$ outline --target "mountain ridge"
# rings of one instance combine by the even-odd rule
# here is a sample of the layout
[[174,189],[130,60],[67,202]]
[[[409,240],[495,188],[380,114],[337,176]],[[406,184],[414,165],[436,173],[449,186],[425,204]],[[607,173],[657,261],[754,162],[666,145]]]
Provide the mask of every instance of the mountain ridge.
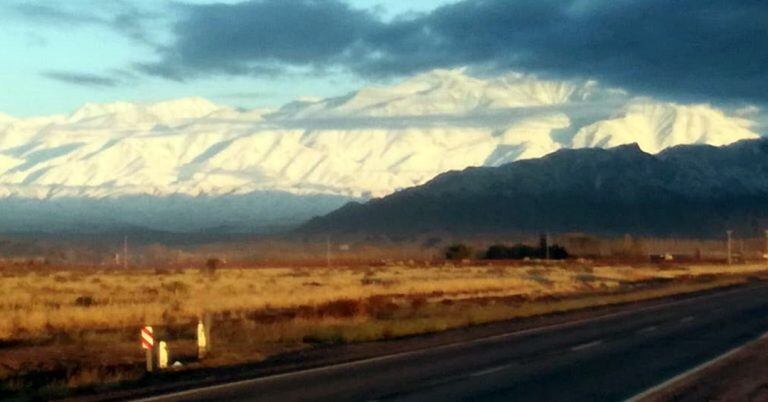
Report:
[[619,89],[603,88],[593,81],[549,81],[517,73],[485,78],[472,77],[460,69],[431,71],[390,86],[364,88],[347,96],[288,105],[276,111],[242,111],[195,97],[152,103],[117,102],[85,105],[69,115],[9,120],[0,126],[0,197],[14,195],[33,198],[76,196],[91,198],[139,194],[166,195],[179,193],[191,195],[284,191],[299,194],[330,194],[355,197],[385,195],[402,188],[421,184],[442,172],[472,166],[495,166],[515,160],[540,157],[562,148],[609,147],[636,141],[646,150],[654,153],[680,143],[705,143],[721,145],[756,136],[748,119],[728,115],[708,105],[683,105],[632,97]]
[[[322,209],[309,208],[310,202],[291,203],[298,209],[276,216],[266,209],[252,219],[282,219],[291,223],[329,212],[349,200],[384,196],[426,182],[444,172],[475,166],[497,166],[517,160],[536,158],[566,148],[613,146],[636,141],[649,153],[682,143],[704,143],[720,145],[758,136],[750,119],[728,114],[709,105],[686,105],[635,97],[620,89],[606,88],[593,81],[553,81],[514,72],[490,77],[473,77],[465,69],[430,71],[391,85],[364,88],[340,97],[297,101],[276,109],[242,110],[195,97],[159,102],[114,102],[106,104],[87,104],[70,114],[25,118],[0,115],[0,209],[14,198],[47,201],[59,199],[103,200],[104,206],[112,200],[141,196],[155,197],[160,205],[168,197],[179,195],[191,197],[226,197],[232,195],[253,198],[278,193],[302,197],[328,196],[334,199]],[[239,221],[243,216],[233,209],[227,220]],[[129,207],[114,210],[116,216],[135,210]]]
[[760,235],[768,222],[768,166],[768,139],[742,140],[729,146],[679,145],[656,155],[646,153],[636,144],[607,149],[560,150],[543,158],[518,161],[498,167],[477,167],[443,174],[423,185],[364,203],[351,203],[323,217],[315,218],[301,228],[303,233],[388,234],[409,234],[448,231],[467,234],[490,232],[512,233],[550,231],[561,232],[591,232],[605,234],[624,234],[718,236],[727,228]]

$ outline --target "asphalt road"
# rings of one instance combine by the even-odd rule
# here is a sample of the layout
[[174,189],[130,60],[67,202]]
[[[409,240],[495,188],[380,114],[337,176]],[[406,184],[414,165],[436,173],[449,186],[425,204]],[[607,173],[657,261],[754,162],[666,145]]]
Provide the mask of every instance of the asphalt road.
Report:
[[768,330],[768,286],[759,285],[588,320],[507,334],[419,351],[221,385],[154,398],[163,401],[504,401],[622,401],[761,335]]

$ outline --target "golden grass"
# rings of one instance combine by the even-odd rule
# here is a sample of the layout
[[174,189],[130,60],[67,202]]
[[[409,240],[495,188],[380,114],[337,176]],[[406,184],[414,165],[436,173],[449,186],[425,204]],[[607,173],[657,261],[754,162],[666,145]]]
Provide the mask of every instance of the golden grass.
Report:
[[218,317],[213,329],[214,353],[202,362],[188,362],[190,367],[226,365],[257,361],[264,357],[318,343],[342,343],[383,339],[441,331],[464,326],[612,304],[637,301],[743,283],[749,276],[767,272],[765,265],[707,266],[613,266],[593,267],[569,262],[557,265],[425,267],[400,266],[369,268],[307,268],[223,269],[211,276],[196,270],[162,271],[146,270],[116,271],[0,271],[0,341],[29,339],[18,350],[13,347],[0,348],[0,393],[5,389],[13,393],[30,386],[29,373],[40,373],[50,384],[48,392],[66,394],[68,388],[136,378],[141,375],[143,354],[135,341],[139,325],[154,324],[170,346],[173,356],[194,356],[194,324],[202,313],[212,313]]
[[421,308],[417,314],[401,314],[391,318],[355,317],[350,319],[327,318],[306,320],[300,319],[285,323],[261,325],[250,328],[249,335],[261,342],[286,343],[295,342],[343,343],[350,342],[369,341],[443,331],[448,329],[512,319],[576,310],[580,309],[653,299],[667,296],[690,293],[710,289],[744,283],[746,278],[737,276],[730,276],[707,281],[673,284],[626,292],[604,293],[552,300],[535,300],[516,303],[498,302],[494,300],[483,303],[454,303],[450,304],[434,303]]
[[[24,274],[7,274],[0,277],[0,340],[31,337],[63,331],[128,328],[149,324],[166,324],[191,322],[205,312],[237,314],[266,309],[292,309],[304,306],[316,307],[339,300],[364,300],[377,297],[393,298],[395,303],[406,303],[408,298],[421,297],[427,301],[454,300],[511,296],[523,296],[533,300],[548,296],[565,296],[617,289],[623,284],[659,278],[693,277],[731,273],[758,273],[766,268],[760,265],[675,267],[662,269],[655,267],[582,267],[566,265],[557,266],[499,267],[466,266],[454,267],[400,267],[308,269],[294,268],[241,269],[223,269],[211,277],[194,269],[157,274],[153,271],[73,271],[52,273],[32,272]],[[93,305],[87,305],[86,298],[93,299]]]

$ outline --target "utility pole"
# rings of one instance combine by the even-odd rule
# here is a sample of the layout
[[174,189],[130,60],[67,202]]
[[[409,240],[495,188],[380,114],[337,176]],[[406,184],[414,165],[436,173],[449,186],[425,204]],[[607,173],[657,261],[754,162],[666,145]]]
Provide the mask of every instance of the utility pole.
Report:
[[326,259],[327,267],[330,268],[331,264],[331,256],[330,237],[328,236],[326,236]]
[[765,249],[764,254],[767,259],[768,257],[768,230],[765,230],[764,235],[765,233]]
[[550,245],[549,233],[546,233],[545,236],[545,257],[546,261],[549,261],[550,259],[550,248],[549,243]]
[[727,237],[727,261],[728,265],[732,265],[732,236],[733,232],[732,230],[728,230],[726,231]]
[[124,269],[128,269],[128,236],[124,236],[123,255],[123,265]]
[[744,262],[745,258],[744,260],[745,253],[744,250],[744,239],[739,239],[739,244],[740,250],[739,248],[740,257],[740,261]]

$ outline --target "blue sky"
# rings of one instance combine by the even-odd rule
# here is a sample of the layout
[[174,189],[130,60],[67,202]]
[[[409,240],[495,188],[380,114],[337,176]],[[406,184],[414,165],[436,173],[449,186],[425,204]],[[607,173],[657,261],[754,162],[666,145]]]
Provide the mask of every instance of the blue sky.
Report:
[[[6,1],[2,7],[3,23],[0,27],[0,89],[0,112],[18,116],[28,116],[70,112],[85,102],[107,102],[116,100],[149,101],[188,96],[201,96],[221,103],[245,107],[277,106],[302,96],[322,97],[343,94],[368,81],[351,74],[338,73],[321,76],[311,74],[293,75],[278,80],[273,77],[229,76],[198,77],[192,80],[181,82],[150,76],[136,76],[132,71],[125,71],[130,64],[156,58],[155,50],[152,46],[127,36],[107,24],[86,21],[68,22],[63,19],[70,14],[86,17],[97,15],[108,19],[123,8],[140,10],[145,13],[168,14],[173,4],[155,0],[135,0],[109,6],[110,1],[92,0],[45,1]],[[356,7],[367,9],[389,19],[403,13],[429,11],[442,4],[451,2],[446,0],[357,0],[351,3]],[[65,72],[87,75],[123,77],[124,83],[112,85],[74,84],[50,77],[53,72]],[[173,23],[173,15],[152,16],[146,24],[152,40],[164,43],[172,39],[170,27]],[[42,9],[25,13],[15,10],[13,6],[31,4],[66,12],[66,16],[47,17]],[[239,3],[235,1],[185,0],[180,4]],[[34,11],[39,15],[28,15]]]
[[430,0],[178,0],[6,0],[0,3],[0,62],[0,112],[21,116],[67,113],[86,102],[149,101],[188,96],[202,96],[221,103],[245,107],[277,106],[302,96],[324,97],[344,94],[365,84],[387,82],[431,69],[469,66],[476,72],[492,73],[513,70],[556,79],[591,79],[641,95],[682,102],[704,102],[736,108],[754,104],[764,110],[768,100],[768,3],[764,0]]

